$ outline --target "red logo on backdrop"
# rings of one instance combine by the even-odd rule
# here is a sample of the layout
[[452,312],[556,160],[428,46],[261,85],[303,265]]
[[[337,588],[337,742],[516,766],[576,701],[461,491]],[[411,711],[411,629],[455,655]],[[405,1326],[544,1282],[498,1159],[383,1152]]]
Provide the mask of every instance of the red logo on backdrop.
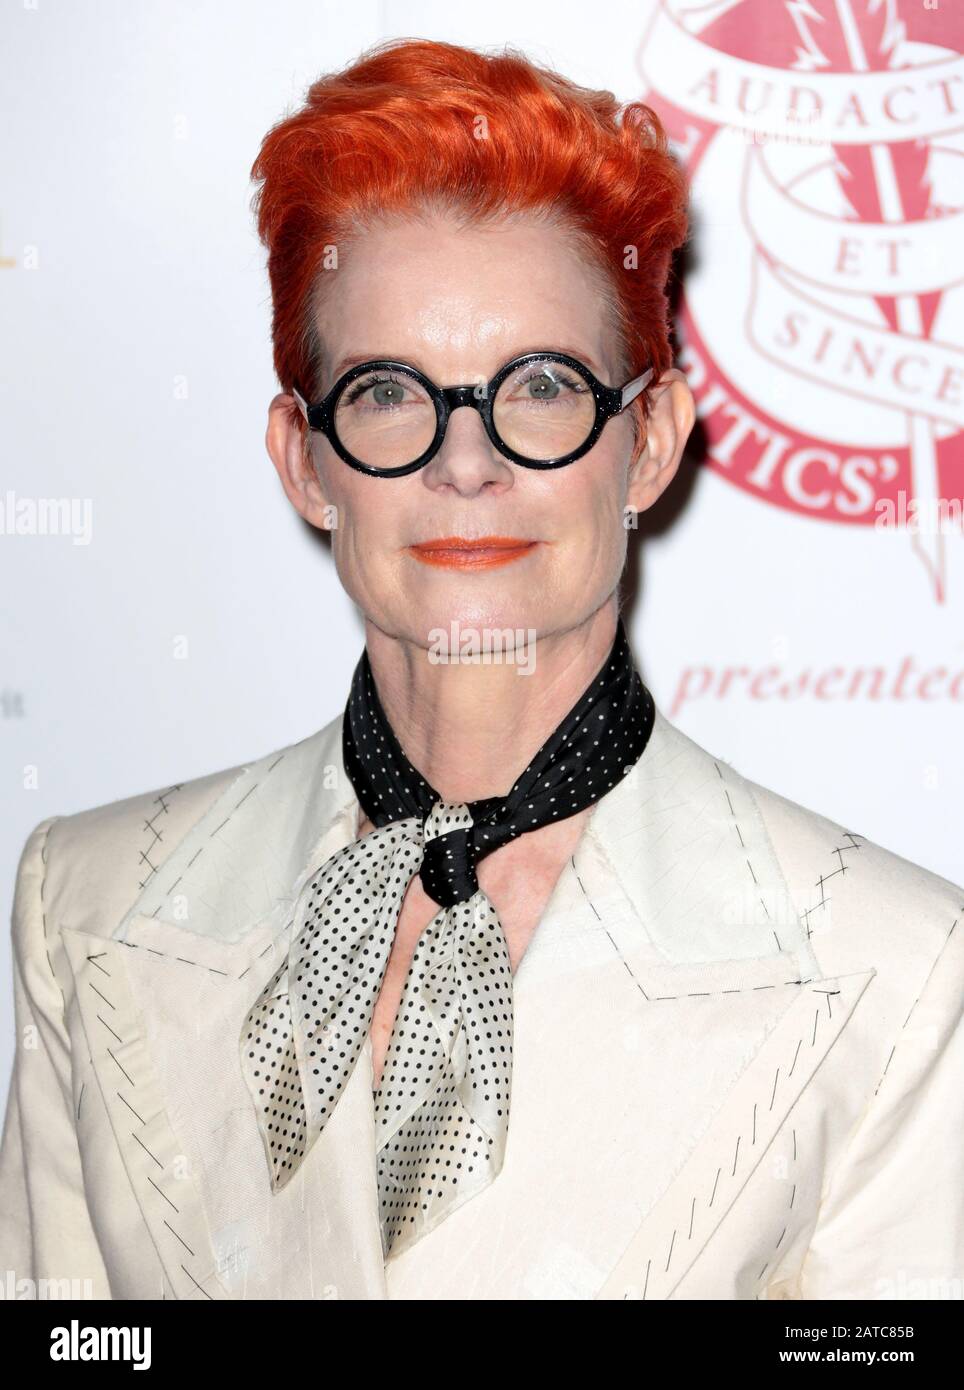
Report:
[[959,521],[964,477],[964,207],[964,59],[952,37],[964,38],[964,19],[952,4],[884,0],[660,0],[638,54],[648,93],[691,177],[695,264],[688,274],[680,316],[681,362],[697,399],[713,470],[761,500],[822,520],[869,526],[905,525],[939,602],[945,597],[945,535]]

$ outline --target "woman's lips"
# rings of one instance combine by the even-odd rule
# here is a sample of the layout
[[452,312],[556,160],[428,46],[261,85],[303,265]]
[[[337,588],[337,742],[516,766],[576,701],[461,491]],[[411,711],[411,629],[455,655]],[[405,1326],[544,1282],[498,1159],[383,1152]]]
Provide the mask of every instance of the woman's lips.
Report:
[[409,546],[408,551],[421,563],[439,567],[467,569],[485,569],[504,565],[520,558],[532,550],[539,542],[510,537],[488,536],[473,540],[456,537],[442,538]]

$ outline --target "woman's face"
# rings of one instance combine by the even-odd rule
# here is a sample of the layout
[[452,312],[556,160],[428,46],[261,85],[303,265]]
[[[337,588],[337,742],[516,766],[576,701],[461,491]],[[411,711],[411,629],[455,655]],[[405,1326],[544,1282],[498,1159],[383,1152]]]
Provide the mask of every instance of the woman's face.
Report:
[[[646,448],[636,464],[630,412],[609,421],[593,449],[570,465],[543,471],[513,464],[493,448],[477,410],[464,408],[453,411],[442,448],[423,469],[402,477],[374,478],[345,465],[322,435],[312,432],[310,447],[317,481],[308,472],[298,481],[297,440],[285,438],[286,490],[299,511],[316,525],[331,528],[335,563],[341,583],[368,619],[385,634],[425,647],[432,643],[431,629],[535,629],[538,637],[569,630],[588,618],[616,591],[627,551],[624,507],[648,507],[668,478],[655,488]],[[443,219],[382,225],[355,240],[326,289],[318,324],[326,360],[325,392],[347,368],[345,359],[392,358],[415,365],[440,386],[486,381],[513,356],[539,349],[553,349],[578,357],[607,385],[623,385],[614,374],[617,346],[594,280],[561,230],[529,222],[466,229]],[[411,548],[439,538],[511,537],[530,544],[506,564],[438,564],[446,555],[421,558]]]

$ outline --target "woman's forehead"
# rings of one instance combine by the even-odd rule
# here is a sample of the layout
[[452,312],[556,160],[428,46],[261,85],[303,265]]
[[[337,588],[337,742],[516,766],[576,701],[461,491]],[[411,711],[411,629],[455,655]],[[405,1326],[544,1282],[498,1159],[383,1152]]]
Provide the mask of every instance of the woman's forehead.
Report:
[[605,368],[611,336],[607,307],[599,293],[598,275],[560,228],[542,223],[513,223],[478,227],[433,220],[376,225],[353,240],[339,259],[337,271],[324,270],[316,321],[331,379],[359,358],[398,356],[431,373],[434,364],[464,365],[473,372],[491,370],[519,352],[552,347],[581,358],[596,370]]

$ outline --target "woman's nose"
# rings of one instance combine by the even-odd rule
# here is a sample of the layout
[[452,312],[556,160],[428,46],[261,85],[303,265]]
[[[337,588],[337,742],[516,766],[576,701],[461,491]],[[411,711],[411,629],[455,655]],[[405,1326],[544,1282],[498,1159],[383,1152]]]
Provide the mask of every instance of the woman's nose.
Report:
[[477,410],[467,406],[458,406],[451,411],[442,445],[435,457],[421,470],[424,482],[431,487],[442,483],[454,485],[460,492],[470,494],[488,483],[510,484],[512,480],[512,471],[508,461],[497,451],[487,435],[483,421]]

